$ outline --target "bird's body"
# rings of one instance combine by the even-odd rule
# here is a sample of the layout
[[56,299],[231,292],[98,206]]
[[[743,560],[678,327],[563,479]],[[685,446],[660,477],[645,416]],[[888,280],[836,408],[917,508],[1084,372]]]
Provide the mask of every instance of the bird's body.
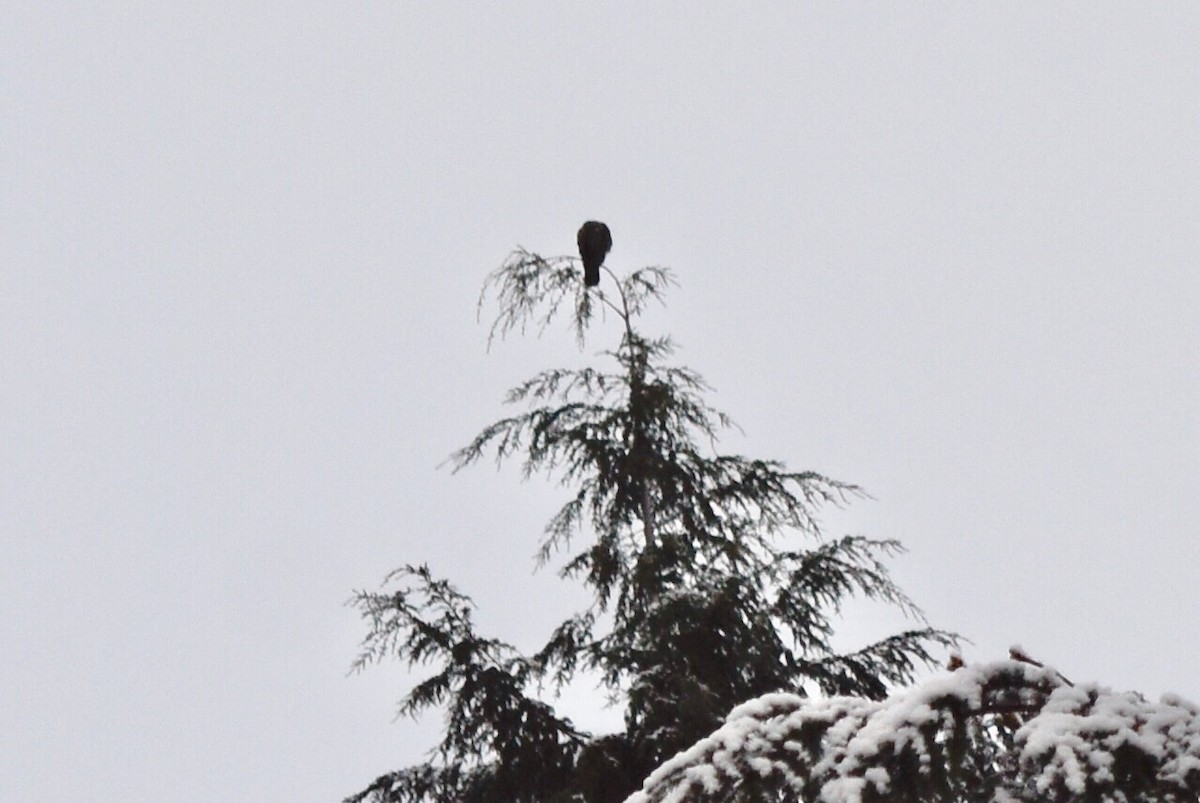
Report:
[[586,221],[577,233],[577,243],[584,268],[584,276],[585,286],[589,287],[596,286],[600,280],[600,268],[612,246],[612,240],[610,231],[604,223],[596,221]]

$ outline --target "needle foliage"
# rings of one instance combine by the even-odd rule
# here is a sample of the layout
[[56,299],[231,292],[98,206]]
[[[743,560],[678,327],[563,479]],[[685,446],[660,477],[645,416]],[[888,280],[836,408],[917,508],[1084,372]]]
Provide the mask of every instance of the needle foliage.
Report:
[[[634,792],[655,768],[718,727],[737,704],[773,691],[882,699],[955,638],[927,625],[915,604],[892,582],[884,561],[901,550],[898,542],[853,536],[827,538],[818,523],[821,509],[863,495],[858,487],[809,471],[793,471],[777,460],[722,453],[717,445],[732,421],[704,400],[709,388],[697,372],[675,363],[671,339],[647,335],[637,326],[649,303],[661,302],[674,281],[669,270],[651,266],[619,278],[606,268],[608,289],[585,289],[573,257],[545,258],[519,248],[487,279],[479,304],[497,306],[488,341],[567,319],[580,346],[604,309],[623,324],[620,339],[589,368],[546,370],[513,387],[504,399],[513,412],[487,426],[451,457],[456,471],[488,458],[518,465],[524,476],[549,474],[566,488],[565,502],[544,527],[539,563],[561,559],[560,577],[587,587],[591,604],[566,616],[534,655],[476,630],[471,599],[425,566],[406,566],[390,574],[380,590],[358,592],[352,601],[370,626],[355,668],[388,658],[437,669],[403,698],[401,712],[415,716],[439,708],[446,718],[442,739],[423,763],[383,775],[347,801],[370,803],[617,802]],[[915,627],[849,652],[835,650],[832,640],[838,609],[852,596],[879,600],[904,610]],[[555,692],[582,673],[600,680],[603,701],[624,707],[624,730],[592,735],[554,710]]]

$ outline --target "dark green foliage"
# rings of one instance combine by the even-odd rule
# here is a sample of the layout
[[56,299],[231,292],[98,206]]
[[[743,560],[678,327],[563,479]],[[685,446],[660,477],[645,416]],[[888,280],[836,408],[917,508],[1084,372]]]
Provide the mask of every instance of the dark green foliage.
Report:
[[[951,635],[922,626],[844,655],[831,647],[832,619],[847,597],[862,596],[891,603],[921,623],[920,611],[892,582],[881,560],[899,551],[898,543],[856,537],[822,540],[817,517],[821,507],[861,495],[859,488],[810,472],[791,472],[778,462],[717,453],[714,444],[731,420],[705,403],[706,384],[693,370],[669,364],[674,347],[668,338],[648,338],[634,329],[635,318],[672,283],[666,269],[644,268],[620,281],[615,299],[582,288],[574,262],[516,251],[484,286],[500,302],[489,340],[533,324],[543,330],[569,302],[573,329],[581,343],[601,304],[613,311],[625,326],[618,348],[601,353],[612,367],[545,371],[512,389],[505,401],[523,409],[488,426],[451,458],[457,471],[491,454],[498,462],[519,459],[525,477],[544,472],[569,488],[569,498],[547,524],[538,557],[542,564],[564,554],[560,576],[584,583],[594,598],[591,607],[566,618],[539,652],[526,658],[506,644],[475,634],[469,600],[422,567],[404,569],[392,578],[400,590],[358,594],[355,601],[372,626],[357,667],[392,654],[410,664],[432,662],[441,669],[409,693],[400,710],[407,715],[440,705],[447,709],[445,738],[427,763],[382,778],[352,801],[614,801],[624,799],[658,764],[716,728],[733,706],[766,692],[816,690],[879,699],[931,660],[930,649],[951,643]],[[598,675],[610,698],[625,707],[625,731],[600,737],[582,733],[534,694],[552,693],[583,670]]]
[[[471,620],[472,601],[445,582],[432,578],[426,566],[403,568],[389,575],[387,584],[400,586],[389,594],[358,593],[356,603],[371,622],[371,631],[355,669],[390,654],[401,655],[412,664],[438,662],[441,670],[415,687],[401,703],[400,714],[414,716],[429,707],[446,705],[446,734],[437,749],[438,761],[378,778],[370,788],[348,800],[441,801],[480,800],[544,801],[568,782],[577,752],[586,740],[568,721],[557,717],[549,706],[526,693],[538,675],[535,666],[506,643],[477,636]],[[490,756],[488,763],[462,763],[459,756]]]

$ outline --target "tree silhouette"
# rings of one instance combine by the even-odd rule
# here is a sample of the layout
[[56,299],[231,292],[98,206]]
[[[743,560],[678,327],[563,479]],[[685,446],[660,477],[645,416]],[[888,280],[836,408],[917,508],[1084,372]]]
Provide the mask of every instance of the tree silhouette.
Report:
[[[518,248],[485,282],[479,308],[492,298],[498,304],[488,341],[533,327],[542,332],[565,308],[580,345],[602,309],[614,314],[623,326],[618,346],[600,354],[607,367],[546,370],[510,389],[505,401],[519,410],[489,425],[451,457],[456,471],[490,456],[500,463],[518,460],[525,478],[542,472],[560,480],[569,497],[547,524],[537,557],[541,566],[562,555],[559,575],[587,587],[592,603],[564,619],[533,656],[475,630],[472,600],[424,566],[408,566],[390,574],[381,591],[357,593],[353,601],[371,625],[355,668],[392,656],[410,664],[434,663],[440,669],[405,696],[400,712],[414,716],[434,706],[446,710],[444,737],[426,762],[382,776],[348,801],[582,801],[594,803],[623,800],[660,764],[714,730],[734,706],[768,692],[859,696],[876,701],[934,659],[930,650],[952,644],[954,636],[927,626],[918,608],[891,580],[883,561],[901,550],[896,541],[822,536],[819,509],[862,495],[858,487],[811,472],[789,471],[781,462],[720,453],[715,445],[731,419],[705,402],[706,384],[695,371],[669,362],[675,348],[668,337],[647,337],[635,325],[650,302],[660,301],[673,282],[668,270],[649,266],[615,281],[615,297],[581,288],[573,257],[548,258]],[[893,604],[915,620],[916,627],[846,653],[832,648],[833,618],[845,600],[856,595]],[[587,734],[553,710],[553,694],[582,672],[596,674],[607,698],[624,708],[624,730],[611,734]]]

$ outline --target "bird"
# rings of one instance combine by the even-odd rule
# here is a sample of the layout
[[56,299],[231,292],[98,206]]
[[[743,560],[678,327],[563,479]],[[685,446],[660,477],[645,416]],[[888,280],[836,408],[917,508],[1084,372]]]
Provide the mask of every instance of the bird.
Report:
[[577,243],[584,268],[584,282],[586,287],[592,287],[598,285],[600,280],[600,268],[612,246],[612,240],[610,230],[604,223],[597,221],[587,221],[582,225],[577,234]]

